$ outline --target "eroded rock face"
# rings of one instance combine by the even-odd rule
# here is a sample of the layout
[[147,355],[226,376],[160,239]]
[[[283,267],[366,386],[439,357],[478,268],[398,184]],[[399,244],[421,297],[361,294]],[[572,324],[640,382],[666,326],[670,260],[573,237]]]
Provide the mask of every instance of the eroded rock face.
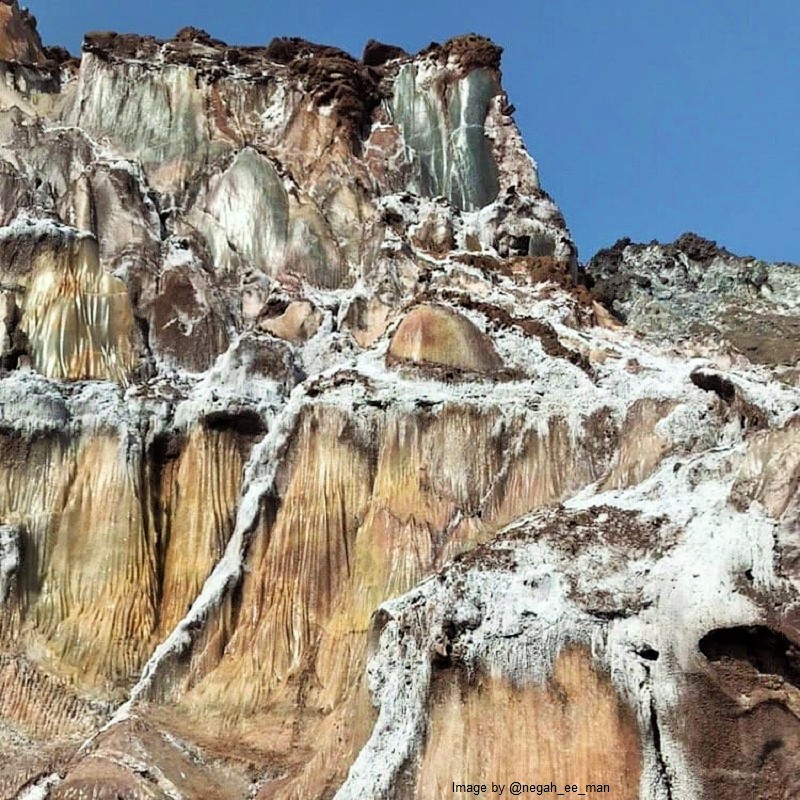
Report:
[[42,42],[36,29],[36,21],[26,9],[20,9],[18,0],[1,0],[0,5],[0,58],[5,61],[13,61],[25,64],[40,64],[46,60]]
[[[515,780],[540,787],[547,795],[553,783],[560,788],[577,785],[584,789],[588,785],[615,786],[615,793],[625,798],[637,798],[641,768],[638,731],[630,709],[624,707],[610,681],[595,672],[588,654],[579,650],[565,649],[559,656],[549,681],[543,686],[514,685],[511,681],[480,674],[471,679],[458,670],[444,669],[432,680],[428,729],[424,753],[416,777],[415,791],[403,795],[410,798],[433,793],[441,796],[453,791],[452,783],[484,784],[484,775],[493,775],[492,782],[509,788]],[[545,781],[535,776],[548,776]]]
[[498,370],[502,364],[489,338],[484,336],[470,321],[447,307],[428,305],[423,305],[412,310],[403,320],[394,335],[388,353],[391,358],[420,365],[452,367],[473,372],[490,372]]
[[800,293],[800,270],[789,264],[768,264],[751,257],[741,258],[695,234],[685,234],[672,244],[664,245],[654,242],[649,245],[636,244],[627,239],[620,240],[612,247],[597,254],[588,264],[587,270],[595,295],[632,328],[653,338],[706,343],[721,339],[729,349],[756,363],[795,367],[800,359],[800,329],[798,325],[798,297]]
[[[794,796],[798,709],[795,659],[800,562],[797,435],[800,405],[789,335],[797,320],[793,267],[745,262],[694,236],[666,247],[622,245],[592,261],[593,286],[580,285],[575,249],[560,211],[541,188],[500,83],[500,47],[473,34],[413,54],[371,41],[361,61],[336,48],[280,37],[264,47],[235,48],[189,27],[167,42],[136,35],[88,34],[80,61],[42,48],[31,22],[14,3],[3,2],[0,182],[0,748],[1,797],[296,800],[439,797],[455,782],[521,781],[608,787],[614,796],[650,800],[717,796],[716,773],[739,768],[764,797]],[[669,292],[643,280],[655,270],[668,277]],[[784,342],[770,357],[770,330]]]

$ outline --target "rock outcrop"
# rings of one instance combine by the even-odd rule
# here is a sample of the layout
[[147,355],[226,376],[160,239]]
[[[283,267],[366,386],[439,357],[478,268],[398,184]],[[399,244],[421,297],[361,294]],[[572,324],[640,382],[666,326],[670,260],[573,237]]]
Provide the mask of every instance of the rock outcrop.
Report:
[[393,336],[388,352],[389,359],[409,362],[420,365],[452,367],[461,370],[490,373],[500,369],[502,362],[495,351],[490,338],[477,329],[475,325],[463,316],[444,306],[422,305],[415,308],[406,315]]
[[800,358],[800,270],[792,264],[769,264],[751,257],[741,258],[695,234],[685,234],[671,244],[635,244],[624,238],[608,249],[600,251],[588,264],[587,271],[594,295],[631,328],[655,340],[694,343],[706,348],[719,340],[723,351],[730,351],[753,362],[794,368]]
[[27,10],[19,7],[18,0],[1,0],[0,5],[0,58],[7,62],[17,62],[22,64],[37,65],[41,64],[47,60],[43,45],[36,28],[36,21]]
[[795,796],[800,735],[798,459],[797,268],[740,259],[695,236],[667,246],[620,243],[582,269],[562,214],[541,187],[501,85],[500,48],[478,35],[463,36],[414,54],[371,40],[361,61],[335,48],[283,37],[263,47],[237,48],[190,27],[168,41],[133,35],[88,33],[80,60],[43,48],[31,19],[13,2],[2,2],[0,56],[6,77],[0,103],[0,617],[0,797],[286,800],[444,797],[455,784],[530,783],[646,800]]

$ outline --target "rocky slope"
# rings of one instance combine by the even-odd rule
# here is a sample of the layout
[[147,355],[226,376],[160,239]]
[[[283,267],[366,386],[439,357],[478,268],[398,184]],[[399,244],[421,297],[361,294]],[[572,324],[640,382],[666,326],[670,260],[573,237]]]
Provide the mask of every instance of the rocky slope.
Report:
[[797,381],[798,268],[742,260],[690,236],[668,246],[619,244],[581,269],[562,215],[539,183],[500,83],[500,49],[480,36],[461,37],[414,55],[371,41],[359,61],[337,49],[284,38],[260,48],[234,48],[191,28],[170,39],[88,33],[80,60],[42,46],[31,18],[4,0],[0,105],[0,761],[0,797],[195,799],[435,798],[453,795],[452,783],[602,786],[624,799],[795,797],[800,745],[800,529],[800,392]]

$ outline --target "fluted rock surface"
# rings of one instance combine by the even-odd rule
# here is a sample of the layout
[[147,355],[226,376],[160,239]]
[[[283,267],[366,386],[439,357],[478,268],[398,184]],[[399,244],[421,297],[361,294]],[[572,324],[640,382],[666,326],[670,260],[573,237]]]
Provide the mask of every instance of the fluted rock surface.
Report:
[[318,798],[436,798],[452,795],[452,784],[568,784],[641,800],[795,796],[799,751],[800,395],[797,384],[797,268],[739,259],[694,236],[669,246],[620,243],[581,269],[562,215],[539,183],[500,84],[500,48],[479,36],[463,36],[414,55],[371,41],[362,58],[293,38],[237,49],[189,27],[172,39],[88,33],[80,60],[41,46],[32,18],[3,0],[0,111],[0,629],[0,797],[78,800],[93,798],[310,800]]

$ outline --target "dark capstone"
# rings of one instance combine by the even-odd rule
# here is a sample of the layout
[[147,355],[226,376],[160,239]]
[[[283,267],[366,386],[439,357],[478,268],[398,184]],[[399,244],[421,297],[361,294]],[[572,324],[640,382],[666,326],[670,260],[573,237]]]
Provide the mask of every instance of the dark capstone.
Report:
[[433,42],[421,51],[418,55],[435,55],[440,61],[446,61],[453,55],[465,73],[476,69],[485,68],[499,71],[503,49],[488,38],[477,34],[472,33],[453,38],[441,45]]
[[674,247],[682,252],[693,261],[703,264],[707,264],[719,256],[729,256],[732,254],[724,248],[718,246],[716,242],[705,238],[692,232],[688,232],[681,235],[673,244]]
[[213,38],[209,33],[204,30],[189,26],[181,29],[177,32],[173,40],[174,42],[183,43],[197,43],[213,47],[226,47],[225,43],[221,40]]
[[632,244],[632,240],[628,237],[617,240],[611,247],[599,250],[597,254],[591,259],[589,266],[590,270],[607,274],[616,272],[623,261],[623,255],[626,248]]
[[397,46],[383,43],[373,39],[370,39],[365,46],[362,58],[362,62],[368,66],[381,66],[390,60],[404,57],[408,55],[405,50]]
[[267,58],[278,63],[288,64],[297,58],[312,56],[328,57],[337,56],[355,62],[352,56],[339,48],[313,43],[299,37],[277,37],[272,39],[265,49],[264,53]]
[[162,43],[153,36],[141,36],[134,34],[122,34],[106,31],[95,31],[85,34],[83,45],[83,50],[97,55],[101,57],[115,57],[123,59],[149,59],[155,57]]
[[302,81],[304,90],[310,95],[318,106],[334,104],[338,117],[352,125],[356,134],[360,134],[362,127],[368,124],[373,110],[380,101],[379,83],[380,77],[374,69],[358,61],[341,49],[315,44],[297,37],[274,38],[263,51],[264,58],[285,65]]
[[59,46],[51,46],[43,49],[46,58],[50,61],[60,65],[66,63],[75,59],[66,48]]

